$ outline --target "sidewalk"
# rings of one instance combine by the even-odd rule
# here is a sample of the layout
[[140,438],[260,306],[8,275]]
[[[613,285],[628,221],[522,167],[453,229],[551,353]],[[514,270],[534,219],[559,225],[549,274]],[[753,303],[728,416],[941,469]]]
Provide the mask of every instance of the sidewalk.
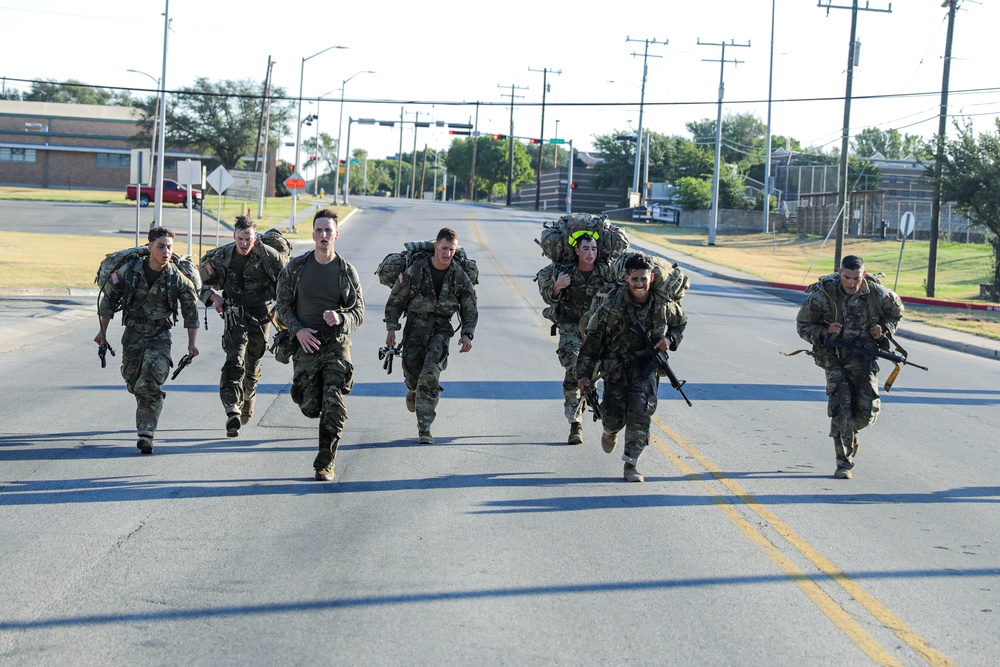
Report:
[[[806,286],[801,287],[768,282],[755,276],[725,267],[720,266],[680,253],[668,254],[672,251],[638,240],[632,240],[632,245],[650,254],[665,258],[678,263],[685,271],[755,287],[788,301],[798,304],[804,299],[803,291]],[[1000,341],[958,331],[931,326],[915,322],[907,322],[905,316],[895,337],[923,342],[989,359],[1000,360]],[[934,306],[934,299],[921,299],[919,303]]]

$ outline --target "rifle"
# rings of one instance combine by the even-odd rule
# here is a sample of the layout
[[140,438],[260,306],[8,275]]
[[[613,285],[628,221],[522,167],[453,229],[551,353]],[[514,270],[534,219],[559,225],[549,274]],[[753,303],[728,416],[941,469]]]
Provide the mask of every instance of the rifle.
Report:
[[894,353],[877,345],[868,345],[856,338],[850,339],[829,335],[825,337],[823,344],[828,347],[842,346],[855,348],[842,360],[845,364],[858,353],[862,354],[872,359],[876,357],[891,361],[896,366],[885,382],[884,391],[889,392],[899,372],[899,365],[913,366],[928,372],[927,367],[908,361],[906,352],[886,332],[885,337],[894,343],[901,354]]
[[387,375],[392,373],[393,356],[401,354],[402,346],[398,345],[394,347],[385,346],[378,349],[378,358],[383,361],[383,369],[387,371]]
[[185,354],[180,360],[170,379],[175,380],[181,372],[185,368],[192,362],[193,358],[191,354]]
[[600,408],[600,399],[595,386],[592,382],[584,393],[585,398],[593,413],[593,418],[594,422],[603,420]]
[[106,355],[109,351],[112,356],[116,356],[115,350],[113,348],[109,343],[106,342],[98,347],[98,355],[101,363],[101,367],[104,368],[106,367]]
[[629,329],[640,336],[647,350],[636,353],[636,358],[647,358],[652,366],[660,375],[668,378],[672,387],[680,393],[690,408],[693,404],[682,389],[687,380],[679,380],[669,364],[669,355],[664,351],[655,348],[655,344],[643,328],[637,323]]
[[238,326],[242,323],[244,315],[244,310],[242,306],[234,304],[227,300],[223,308],[222,316],[225,320],[227,328],[233,328]]

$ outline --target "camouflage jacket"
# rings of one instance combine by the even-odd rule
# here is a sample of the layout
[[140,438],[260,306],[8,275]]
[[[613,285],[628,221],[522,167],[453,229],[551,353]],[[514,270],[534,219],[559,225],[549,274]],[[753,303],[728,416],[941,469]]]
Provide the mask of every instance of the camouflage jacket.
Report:
[[665,336],[670,343],[670,349],[676,349],[682,340],[687,320],[678,302],[664,299],[651,290],[650,299],[645,306],[637,309],[626,286],[620,286],[597,310],[587,324],[586,336],[577,361],[576,372],[578,377],[591,377],[598,362],[606,369],[627,369],[634,365],[635,353],[644,351],[646,347],[641,335],[632,330],[637,323],[646,332],[653,343]]
[[[279,275],[276,289],[275,316],[279,323],[286,327],[292,336],[305,327],[296,315],[295,305],[299,278],[307,261],[315,253],[313,251],[291,259]],[[365,306],[358,274],[355,267],[338,254],[341,264],[340,278],[338,287],[342,306],[339,310],[344,319],[341,324],[333,328],[339,336],[346,336],[357,330],[362,325]]]
[[872,276],[866,276],[857,293],[848,296],[841,287],[838,275],[834,274],[822,278],[807,289],[808,296],[802,304],[797,315],[796,329],[799,336],[813,345],[813,357],[816,364],[825,368],[831,368],[839,364],[842,356],[851,352],[842,347],[829,347],[824,345],[823,332],[830,323],[838,322],[843,325],[841,336],[848,341],[856,339],[865,344],[876,344],[869,334],[870,326],[879,324],[890,333],[894,333],[903,315],[904,307],[899,297]]
[[436,296],[430,267],[432,256],[413,263],[401,276],[394,286],[385,306],[385,320],[388,331],[401,329],[400,319],[405,312],[406,317],[432,317],[450,320],[455,313],[459,314],[461,334],[473,335],[478,321],[477,296],[471,281],[463,269],[453,260],[445,275],[440,295]]
[[286,262],[278,252],[258,240],[253,246],[242,274],[234,270],[233,259],[236,254],[236,243],[230,243],[209,251],[201,258],[200,273],[203,285],[201,300],[207,304],[213,287],[220,290],[225,298],[243,306],[253,306],[262,305],[274,300],[276,292],[277,279]]
[[[595,293],[607,284],[617,282],[621,276],[621,272],[606,262],[597,262],[588,277],[580,270],[577,263],[557,263],[553,262],[538,272],[536,277],[540,294],[545,302],[552,308],[546,310],[546,317],[560,324],[577,324],[589,310]],[[561,273],[567,273],[571,279],[570,285],[559,292],[557,296],[553,297],[553,286]]]
[[138,257],[118,269],[112,276],[109,293],[102,296],[98,309],[99,315],[112,318],[117,304],[121,305],[124,325],[153,330],[169,329],[176,322],[178,305],[183,317],[183,326],[188,329],[199,329],[197,296],[195,286],[172,262],[168,263],[151,286],[147,282],[143,267],[144,257]]

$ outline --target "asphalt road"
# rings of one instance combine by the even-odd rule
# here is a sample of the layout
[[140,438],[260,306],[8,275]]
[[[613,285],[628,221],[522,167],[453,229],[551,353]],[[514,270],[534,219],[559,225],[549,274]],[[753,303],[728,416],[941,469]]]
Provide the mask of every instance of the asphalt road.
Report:
[[[1000,367],[993,361],[920,342],[907,344],[911,357],[932,370],[904,369],[874,426],[864,434],[854,480],[835,480],[821,372],[808,358],[779,356],[802,345],[794,332],[795,303],[756,288],[695,273],[684,305],[690,321],[684,343],[671,359],[695,406],[688,408],[668,385],[661,387],[652,443],[639,462],[647,483],[626,484],[619,456],[601,452],[597,425],[585,423],[585,445],[568,446],[560,396],[561,371],[532,277],[545,262],[535,245],[544,215],[455,204],[369,200],[344,228],[336,249],[359,268],[366,297],[366,323],[352,339],[357,378],[333,484],[310,479],[317,424],[303,417],[288,396],[291,369],[267,358],[256,417],[237,439],[227,439],[217,391],[221,324],[214,314],[198,342],[203,354],[169,385],[155,455],[142,457],[134,447],[133,400],[123,389],[116,367],[100,369],[92,340],[97,320],[66,318],[36,332],[28,343],[0,354],[0,527],[0,609],[0,664],[294,664],[739,665],[994,664],[1000,651],[1000,561],[996,434],[1000,426]],[[432,238],[442,225],[452,225],[481,270],[480,321],[472,352],[450,356],[433,445],[419,446],[398,369],[386,376],[375,353],[385,340],[382,313],[387,292],[372,274],[381,257],[410,240]]]

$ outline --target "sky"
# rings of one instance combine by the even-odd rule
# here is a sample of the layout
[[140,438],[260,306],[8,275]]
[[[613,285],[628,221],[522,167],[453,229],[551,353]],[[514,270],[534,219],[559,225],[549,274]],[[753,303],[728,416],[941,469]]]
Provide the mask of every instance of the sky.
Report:
[[[752,112],[766,123],[771,79],[771,133],[794,137],[804,145],[828,151],[841,145],[852,0],[636,0],[616,4],[510,1],[484,4],[448,0],[422,4],[397,0],[358,3],[162,0],[104,0],[87,4],[73,0],[0,0],[0,85],[27,90],[32,79],[75,80],[147,94],[163,70],[164,10],[171,18],[166,61],[166,89],[190,86],[198,76],[218,80],[264,79],[269,55],[275,62],[272,81],[294,99],[302,85],[302,116],[317,112],[319,124],[303,128],[303,139],[318,130],[336,137],[342,86],[344,97],[342,135],[346,146],[349,119],[408,120],[403,129],[351,124],[351,148],[365,148],[373,158],[424,147],[446,149],[452,138],[446,128],[413,128],[412,120],[476,124],[480,132],[509,134],[512,94],[515,137],[536,137],[542,132],[543,79],[548,83],[544,109],[544,136],[572,140],[575,149],[591,150],[594,136],[636,130],[642,108],[642,128],[690,138],[685,122],[716,117],[721,70],[724,80],[723,114]],[[854,72],[851,135],[871,126],[930,138],[937,130],[948,14],[940,0],[861,0],[871,11],[858,11],[857,27],[861,58]],[[979,131],[990,131],[1000,108],[996,26],[1000,25],[1000,2],[960,0],[955,27],[950,86],[949,115],[972,120]],[[292,161],[295,149],[282,145],[280,157]],[[772,7],[775,16],[773,62],[771,66]],[[643,52],[649,55],[643,96]],[[294,130],[282,143],[294,142]]]

